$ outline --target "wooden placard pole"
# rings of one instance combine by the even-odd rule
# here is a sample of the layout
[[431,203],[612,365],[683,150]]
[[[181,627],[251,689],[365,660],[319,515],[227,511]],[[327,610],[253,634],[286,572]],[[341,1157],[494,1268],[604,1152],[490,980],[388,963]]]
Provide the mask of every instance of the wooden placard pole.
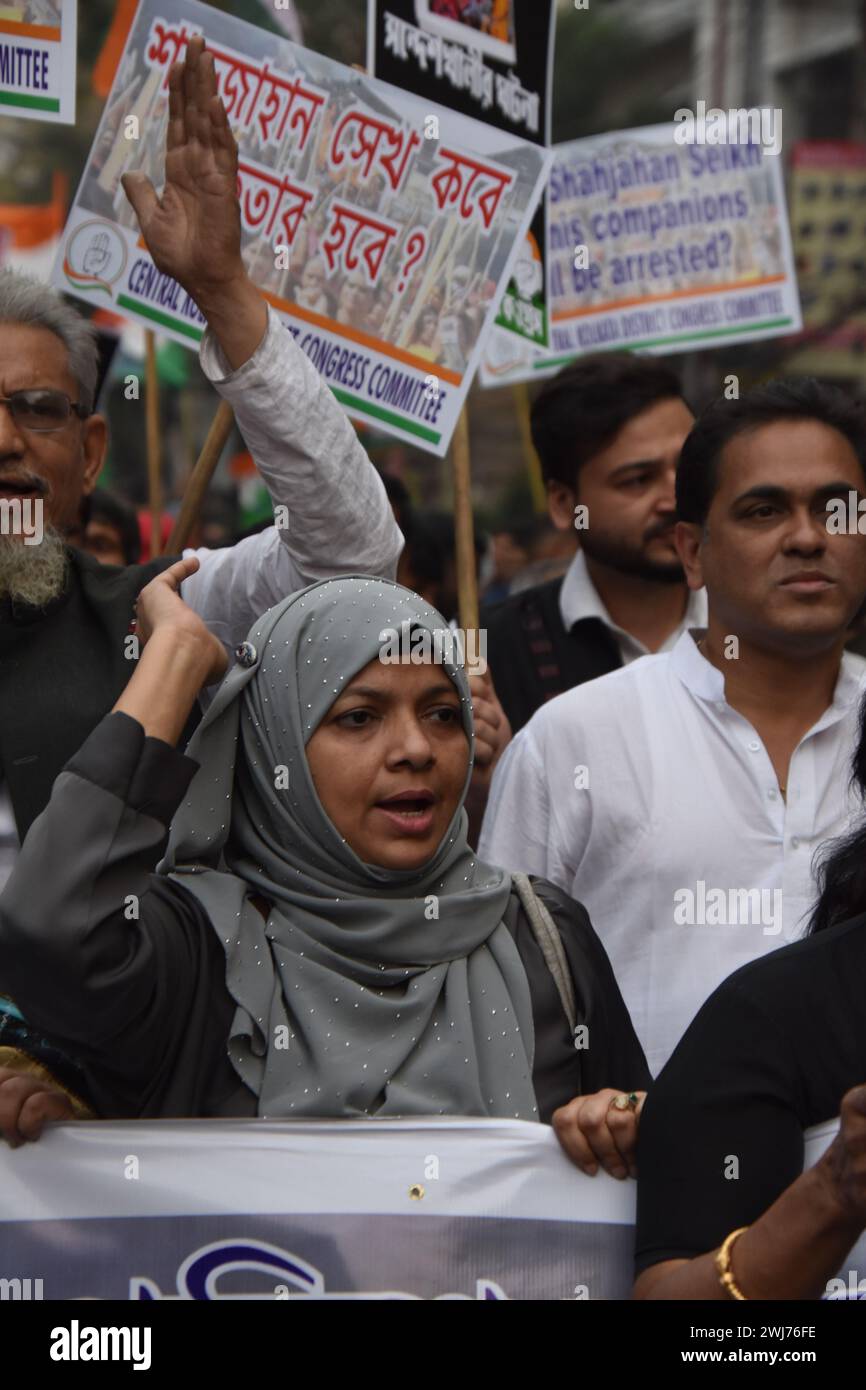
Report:
[[479,622],[479,610],[473,516],[471,496],[471,476],[468,419],[468,410],[465,404],[459,415],[451,445],[451,458],[453,474],[456,563],[460,626],[467,635],[467,652],[473,649],[468,636],[470,630],[477,629]]
[[147,457],[148,493],[151,528],[150,556],[155,559],[160,553],[162,505],[161,456],[158,379],[156,359],[155,336],[152,330],[145,329],[146,453]]
[[173,554],[179,554],[187,542],[198,515],[202,500],[207,489],[234,424],[233,410],[226,401],[221,401],[213,420],[202,450],[189,478],[179,513],[168,541],[167,552]]
[[530,418],[530,408],[528,388],[525,382],[514,384],[512,389],[518,422],[522,451],[530,484],[534,508],[537,513],[546,513],[547,507],[546,489],[543,479],[540,462],[532,440]]

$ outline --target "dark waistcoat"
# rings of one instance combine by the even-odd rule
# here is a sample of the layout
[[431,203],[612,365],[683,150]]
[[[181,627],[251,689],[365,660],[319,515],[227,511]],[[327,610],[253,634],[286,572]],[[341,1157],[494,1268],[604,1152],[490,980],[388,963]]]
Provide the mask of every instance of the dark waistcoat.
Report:
[[487,631],[488,648],[487,657],[496,692],[510,721],[513,734],[518,731],[546,701],[576,686],[617,669],[623,664],[615,636],[600,619],[592,617],[579,620],[567,631],[558,606],[563,581],[561,577],[515,594],[499,604],[482,609],[480,623]]
[[[121,568],[101,564],[85,553],[72,548],[66,590],[48,606],[40,608],[0,599],[0,772],[7,783],[20,839],[47,803],[54,780],[91,731],[110,710],[133,674],[134,658],[126,655],[136,596],[146,584],[179,557],[163,557],[145,564]],[[200,717],[197,705],[180,741],[182,747]]]

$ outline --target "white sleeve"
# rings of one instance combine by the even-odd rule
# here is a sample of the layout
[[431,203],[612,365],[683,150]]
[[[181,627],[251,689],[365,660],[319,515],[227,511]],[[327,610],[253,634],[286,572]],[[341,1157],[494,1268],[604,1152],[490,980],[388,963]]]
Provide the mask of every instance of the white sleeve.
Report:
[[548,851],[550,811],[548,790],[532,733],[528,725],[517,734],[501,756],[494,772],[478,845],[479,857],[484,861],[501,866],[513,872],[521,872],[549,877]]
[[512,871],[540,875],[574,897],[576,880],[592,820],[591,794],[573,763],[579,753],[573,737],[566,739],[547,708],[538,711],[507,747],[494,772],[479,843],[479,858]]
[[233,665],[235,648],[244,641],[257,618],[282,598],[305,586],[277,529],[272,527],[224,549],[185,549],[184,556],[195,555],[200,561],[201,568],[182,584],[182,597],[204,620],[213,633],[222,641]]
[[288,508],[288,527],[273,528],[223,551],[196,550],[202,568],[183,585],[183,597],[232,650],[244,637],[259,614],[299,588],[336,574],[359,573],[393,578],[403,542],[382,483],[349,422],[322,377],[269,306],[266,335],[250,359],[233,372],[209,329],[201,343],[200,358],[204,373],[235,412],[237,423],[274,503]]

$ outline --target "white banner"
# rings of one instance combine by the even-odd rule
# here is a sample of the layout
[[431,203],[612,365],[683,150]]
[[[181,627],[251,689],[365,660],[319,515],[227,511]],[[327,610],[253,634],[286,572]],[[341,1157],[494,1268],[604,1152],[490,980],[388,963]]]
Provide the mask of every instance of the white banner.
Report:
[[555,146],[547,189],[547,248],[551,345],[547,352],[532,352],[494,332],[484,346],[481,383],[490,386],[551,375],[570,360],[590,352],[615,349],[664,355],[796,333],[802,324],[785,197],[781,157],[756,144],[680,142],[684,129],[674,123],[603,134]]
[[125,171],[145,171],[158,188],[163,183],[168,74],[194,34],[204,34],[215,61],[218,88],[238,143],[242,255],[250,275],[353,418],[443,457],[478,362],[482,339],[493,317],[542,189],[550,154],[535,145],[372,78],[193,0],[141,0],[66,228],[52,280],[62,290],[166,332],[188,346],[200,342],[205,324],[196,304],[169,276],[159,273],[146,250],[120,182]]
[[[455,1119],[284,1123],[236,1121],[91,1122],[48,1126],[41,1141],[12,1150],[0,1143],[0,1299],[337,1299],[586,1300],[630,1297],[636,1185],[599,1174],[591,1179],[570,1164],[549,1127],[519,1121]],[[866,1297],[866,1250],[861,1242],[827,1292],[832,1297]],[[832,1124],[815,1132],[806,1149],[813,1163],[835,1132]]]
[[16,4],[0,0],[0,115],[66,124],[75,124],[77,0],[17,0]]

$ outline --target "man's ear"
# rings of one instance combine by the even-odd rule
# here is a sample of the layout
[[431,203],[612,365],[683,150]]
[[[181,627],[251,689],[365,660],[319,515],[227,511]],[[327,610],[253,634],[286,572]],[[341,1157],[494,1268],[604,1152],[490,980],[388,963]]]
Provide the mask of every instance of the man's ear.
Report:
[[104,416],[94,413],[83,422],[82,437],[82,446],[84,461],[84,471],[82,481],[82,493],[88,496],[94,489],[103,466],[108,446],[108,425]]
[[570,531],[574,529],[576,498],[576,492],[574,488],[556,480],[548,480],[546,484],[548,509],[550,517],[557,530],[564,531]]
[[694,523],[677,522],[674,531],[674,538],[677,551],[684,570],[689,589],[700,590],[705,584],[701,554],[701,549],[705,531],[702,525]]

